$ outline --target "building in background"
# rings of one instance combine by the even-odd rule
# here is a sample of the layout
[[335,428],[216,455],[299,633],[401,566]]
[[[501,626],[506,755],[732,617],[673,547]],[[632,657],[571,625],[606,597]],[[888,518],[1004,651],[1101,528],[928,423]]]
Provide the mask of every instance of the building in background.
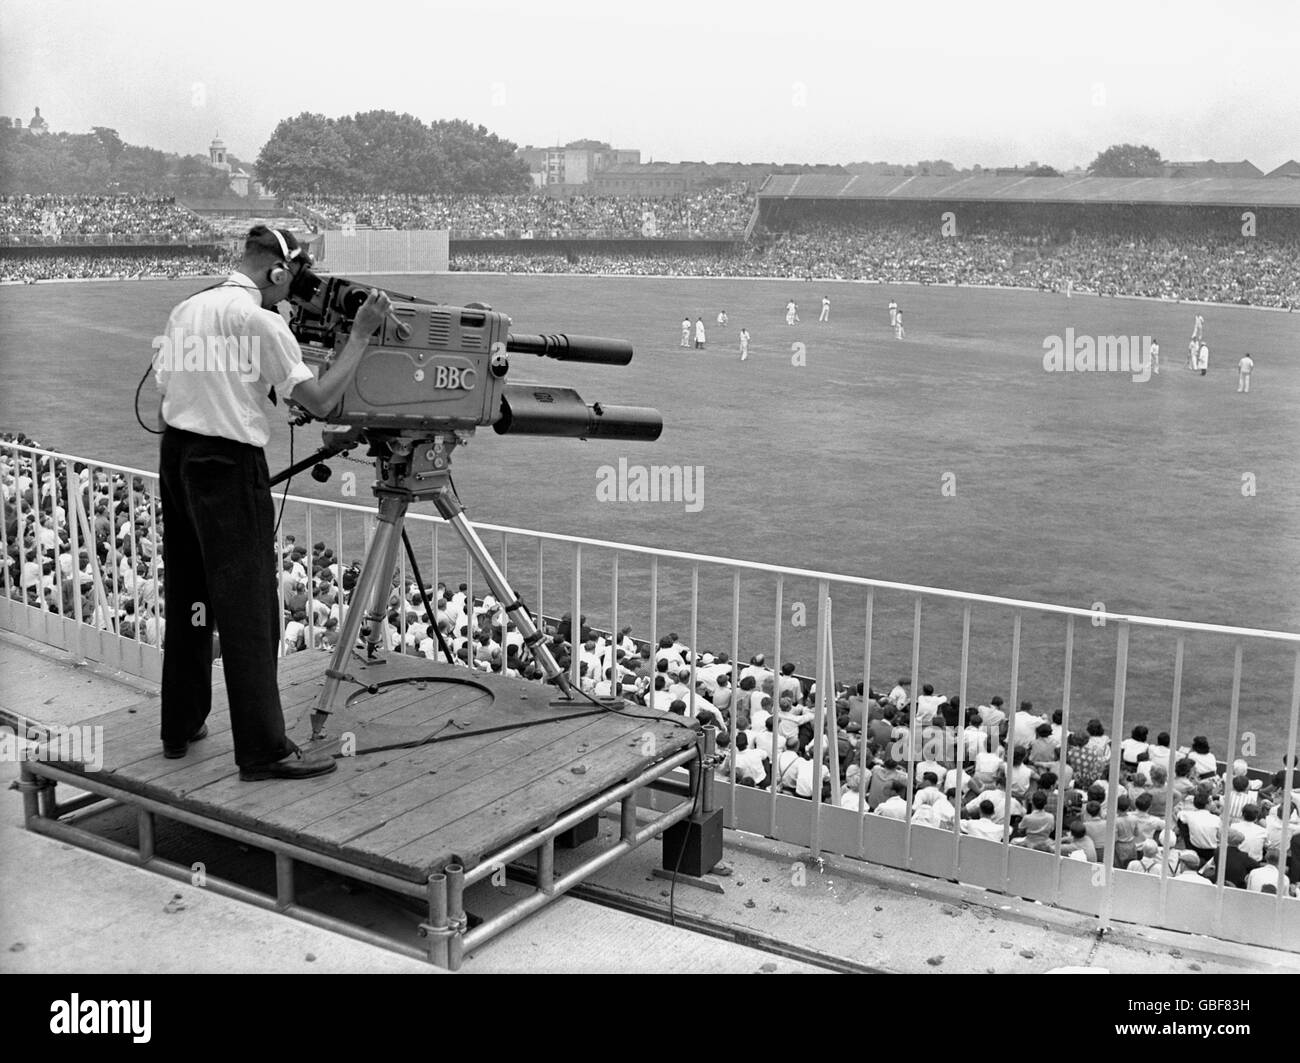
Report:
[[1207,160],[1178,162],[1170,161],[1165,163],[1163,176],[1174,178],[1258,178],[1264,176],[1263,171],[1248,160],[1243,160],[1236,162],[1218,162],[1211,159]]
[[253,177],[244,169],[233,165],[224,143],[219,136],[215,135],[209,146],[209,164],[215,168],[224,171],[228,176],[230,190],[239,197],[248,197]]
[[561,146],[538,148],[528,145],[516,154],[528,164],[535,187],[578,190],[593,183],[596,176],[612,166],[640,163],[640,149],[615,149],[605,142],[590,140],[577,140]]

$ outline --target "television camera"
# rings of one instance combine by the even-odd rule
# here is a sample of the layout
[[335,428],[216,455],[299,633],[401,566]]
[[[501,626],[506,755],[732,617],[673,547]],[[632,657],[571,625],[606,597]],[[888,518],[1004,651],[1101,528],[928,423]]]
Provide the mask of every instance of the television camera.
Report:
[[[662,416],[653,408],[585,403],[572,387],[507,382],[511,354],[528,354],[587,364],[628,365],[633,355],[631,344],[621,340],[571,335],[523,335],[510,332],[512,319],[486,305],[450,306],[384,289],[391,299],[391,313],[371,342],[336,407],[326,416],[321,449],[274,477],[273,485],[312,465],[317,480],[327,479],[330,471],[319,463],[364,443],[375,465],[379,523],[354,590],[354,600],[364,604],[366,658],[378,658],[399,542],[404,542],[423,598],[424,587],[402,524],[410,503],[429,499],[456,531],[547,678],[571,698],[571,687],[532,618],[468,521],[450,480],[452,450],[467,443],[477,428],[491,425],[496,433],[654,441],[662,431]],[[317,364],[322,377],[329,373],[371,288],[340,276],[322,276],[303,268],[292,283],[290,326],[309,362]],[[313,738],[320,738],[343,681],[358,682],[344,669],[361,633],[363,609],[348,609],[312,720]],[[298,408],[295,423],[306,423],[312,416]]]

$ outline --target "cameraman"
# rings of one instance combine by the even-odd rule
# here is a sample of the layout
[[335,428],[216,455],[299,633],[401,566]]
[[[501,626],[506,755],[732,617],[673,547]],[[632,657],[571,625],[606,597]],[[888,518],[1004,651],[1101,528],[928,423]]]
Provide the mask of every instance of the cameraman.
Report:
[[[269,438],[268,413],[277,391],[321,418],[337,404],[371,337],[389,314],[388,296],[374,290],[357,314],[348,342],[321,381],[303,364],[301,348],[275,306],[288,298],[295,279],[312,261],[291,233],[258,225],[249,230],[241,264],[225,281],[182,302],[172,312],[166,326],[173,357],[155,365],[161,399],[160,479],[164,526],[165,604],[169,622],[163,662],[161,736],[167,758],[185,757],[189,744],[205,738],[211,702],[213,627],[219,628],[235,755],[242,780],[312,777],[336,770],[331,756],[304,757],[286,735],[277,682],[279,606],[276,591],[279,564],[274,552],[274,511],[264,450]],[[175,341],[204,345],[199,359],[183,358]],[[212,361],[210,350],[229,351],[229,365]],[[235,349],[252,355],[235,358]]]

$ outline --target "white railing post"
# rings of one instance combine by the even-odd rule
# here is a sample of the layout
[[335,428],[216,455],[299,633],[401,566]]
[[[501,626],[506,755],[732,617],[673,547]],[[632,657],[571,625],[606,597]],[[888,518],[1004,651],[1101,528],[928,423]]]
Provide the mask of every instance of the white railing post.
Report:
[[[867,735],[867,720],[870,705],[873,627],[874,613],[874,589],[868,587],[865,612],[865,623],[862,680],[861,709],[858,740],[858,854],[863,856],[865,844],[866,765]],[[909,798],[909,824],[911,806]]]
[[1128,664],[1129,625],[1121,620],[1118,628],[1111,732],[1111,752],[1106,801],[1106,830],[1103,851],[1100,857],[1103,867],[1103,894],[1099,920],[1102,929],[1109,929],[1113,898],[1114,870],[1114,858],[1117,830],[1117,808],[1121,759],[1121,744],[1119,734],[1123,726]]
[[581,568],[582,548],[581,544],[575,544],[573,557],[571,623],[569,644],[571,649],[570,676],[572,684],[577,689],[580,685],[580,658],[583,645],[582,637],[581,606]]
[[[1281,814],[1281,833],[1279,847],[1279,876],[1275,914],[1275,934],[1280,938],[1283,921],[1283,904],[1288,892],[1282,885],[1282,876],[1286,874],[1287,855],[1290,851],[1291,825],[1290,810],[1295,807],[1291,797],[1300,779],[1300,766],[1297,762],[1297,730],[1300,723],[1300,649],[1297,649],[1291,700],[1289,730],[1286,756],[1284,762],[1283,797],[1280,802]],[[1296,887],[1294,880],[1290,886]]]
[[[959,709],[953,756],[955,761],[956,781],[954,799],[954,843],[953,866],[954,872],[959,866],[962,811],[965,803],[964,799],[966,779],[966,750],[964,732],[967,715],[966,701],[969,675],[969,645],[972,614],[972,607],[969,602],[964,606],[959,684]],[[947,750],[940,755],[947,761]]]
[[1057,770],[1055,830],[1055,854],[1058,858],[1055,869],[1053,899],[1059,899],[1061,887],[1062,865],[1060,857],[1063,842],[1067,760],[1070,717],[1070,709],[1075,626],[1075,616],[1067,616],[1062,703],[1062,717]]
[[1216,858],[1216,888],[1217,892],[1213,930],[1216,937],[1221,933],[1226,876],[1226,855],[1228,847],[1228,832],[1232,824],[1231,808],[1233,769],[1237,741],[1243,656],[1243,647],[1239,641],[1235,646],[1227,747],[1225,751],[1225,766],[1219,836]]
[[[826,665],[829,612],[829,582],[824,579],[818,582],[816,653],[818,665],[816,675],[817,695],[814,699],[814,750],[812,787],[813,812],[810,848],[814,857],[820,856],[820,823],[822,804],[822,757],[827,753],[822,749],[826,731],[824,709],[828,671]],[[830,750],[829,755],[834,757],[838,751]]]
[[1159,840],[1161,844],[1161,886],[1158,918],[1162,923],[1166,920],[1168,887],[1170,872],[1168,854],[1163,841],[1167,836],[1171,841],[1176,836],[1175,825],[1174,792],[1175,770],[1177,760],[1178,736],[1182,684],[1185,650],[1185,638],[1180,635],[1176,642],[1170,730],[1170,755],[1167,773],[1165,795],[1165,823]]
[[[778,573],[775,592],[773,668],[774,677],[779,673],[779,666],[783,620],[783,597],[784,577]],[[777,819],[777,800],[779,792],[779,781],[775,776],[774,768],[770,787],[769,814],[769,832],[775,836]],[[779,712],[778,684],[774,678],[773,687],[773,703],[772,710],[774,715]],[[761,687],[756,687],[755,693],[751,696],[750,713],[751,720],[754,706],[754,698],[761,698],[762,694]],[[774,724],[774,735],[779,729],[779,717],[778,724]],[[814,785],[818,781],[814,772]]]

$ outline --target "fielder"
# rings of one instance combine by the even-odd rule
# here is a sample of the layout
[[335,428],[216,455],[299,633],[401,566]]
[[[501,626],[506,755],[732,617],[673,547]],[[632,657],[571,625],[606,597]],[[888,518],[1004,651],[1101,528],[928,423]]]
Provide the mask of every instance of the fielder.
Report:
[[1200,346],[1197,361],[1197,366],[1200,375],[1204,376],[1207,374],[1209,359],[1209,350],[1208,345],[1202,342]]
[[797,305],[793,299],[787,302],[786,313],[786,321],[787,325],[792,325],[799,321],[797,313]]
[[823,295],[822,302],[821,313],[819,319],[819,323],[825,323],[829,322],[830,302],[829,297]]
[[739,335],[740,356],[742,361],[747,360],[750,335],[746,328],[741,328]]
[[1149,356],[1153,369],[1154,374],[1159,375],[1159,345],[1157,340],[1153,338],[1149,348]]
[[681,324],[681,338],[680,347],[686,348],[690,348],[691,344],[691,323],[688,317],[684,317]]
[[1239,372],[1237,393],[1249,393],[1250,387],[1250,376],[1253,369],[1254,363],[1251,356],[1248,351],[1239,361],[1238,368]]
[[890,322],[890,327],[893,328],[897,326],[898,307],[896,302],[891,298],[888,307]]
[[719,326],[725,326],[728,322],[728,316],[724,308],[717,316],[717,322]]
[[901,309],[895,309],[894,314],[894,323],[896,339],[901,340],[905,337],[905,332],[903,322],[903,314]]

